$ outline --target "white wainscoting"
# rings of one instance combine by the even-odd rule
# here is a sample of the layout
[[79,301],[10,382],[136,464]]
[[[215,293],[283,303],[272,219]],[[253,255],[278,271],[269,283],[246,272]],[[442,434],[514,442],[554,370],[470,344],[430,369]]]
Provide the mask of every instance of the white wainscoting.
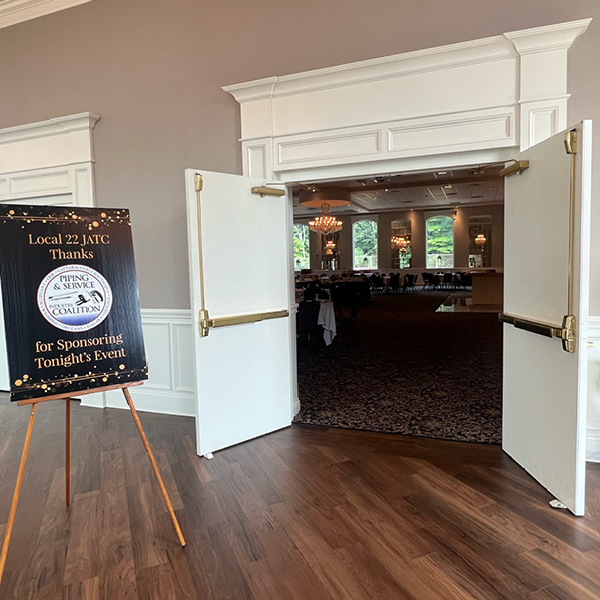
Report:
[[587,440],[586,457],[588,461],[595,462],[600,462],[600,316],[590,317],[589,328],[589,346],[588,373],[588,394],[587,429]]
[[[159,309],[142,309],[142,324],[150,378],[141,386],[130,389],[136,409],[149,412],[195,417],[195,381],[191,310]],[[93,394],[81,397],[81,406],[127,408],[122,392],[118,390],[100,394]]]

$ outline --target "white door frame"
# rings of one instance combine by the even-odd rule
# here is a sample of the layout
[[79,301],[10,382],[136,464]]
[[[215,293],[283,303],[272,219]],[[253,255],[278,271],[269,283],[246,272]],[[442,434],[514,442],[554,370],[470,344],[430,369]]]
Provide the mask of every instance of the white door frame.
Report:
[[274,77],[223,87],[240,103],[243,174],[286,183],[325,181],[419,170],[432,170],[510,160],[519,152],[567,127],[567,53],[575,39],[586,31],[591,18],[554,25],[505,33],[499,36],[279,77]]

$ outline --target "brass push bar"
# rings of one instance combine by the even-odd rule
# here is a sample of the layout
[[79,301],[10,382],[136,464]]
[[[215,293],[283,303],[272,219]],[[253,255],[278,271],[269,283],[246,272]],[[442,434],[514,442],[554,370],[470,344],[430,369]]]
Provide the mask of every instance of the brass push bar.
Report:
[[207,310],[201,309],[199,312],[199,333],[202,338],[208,336],[210,328],[222,327],[236,325],[259,322],[265,320],[281,318],[289,316],[289,310],[286,309],[273,311],[246,314],[224,317],[210,318]]
[[562,326],[558,326],[518,317],[504,313],[499,313],[499,320],[504,323],[511,324],[516,328],[547,337],[556,337],[562,340],[564,350],[570,353],[575,352],[575,316],[571,315],[566,315],[563,319]]

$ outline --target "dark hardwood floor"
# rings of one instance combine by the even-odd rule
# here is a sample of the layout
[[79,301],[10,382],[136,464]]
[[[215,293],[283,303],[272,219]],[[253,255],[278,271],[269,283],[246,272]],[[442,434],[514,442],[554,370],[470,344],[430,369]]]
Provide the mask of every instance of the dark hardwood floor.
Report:
[[[600,596],[600,468],[589,466],[587,516],[580,519],[549,507],[550,496],[496,446],[468,444],[351,431],[296,426],[220,452],[210,461],[196,456],[193,419],[140,414],[189,545],[181,550],[130,414],[126,411],[86,409],[72,403],[72,504],[64,505],[64,402],[40,404],[4,578],[0,587],[0,599],[37,600],[79,599],[242,600],[443,600],[466,599],[597,600]],[[0,536],[4,533],[29,411],[10,404],[5,395],[0,397]]]

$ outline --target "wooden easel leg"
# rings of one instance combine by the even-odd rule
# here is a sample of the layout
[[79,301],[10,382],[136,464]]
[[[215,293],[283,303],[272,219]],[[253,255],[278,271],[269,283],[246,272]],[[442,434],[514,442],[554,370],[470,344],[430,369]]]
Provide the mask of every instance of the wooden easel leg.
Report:
[[69,505],[70,503],[70,405],[70,398],[66,398],[66,411],[65,415],[66,419],[65,455],[65,462],[66,466],[65,473],[65,484],[66,504]]
[[29,421],[23,450],[13,497],[2,548],[0,555],[0,582],[1,582],[6,561],[10,539],[14,523],[23,477],[27,456],[37,408],[37,403],[32,403]]
[[186,543],[181,530],[173,508],[156,463],[145,433],[134,406],[128,389],[124,386],[123,392],[128,405],[130,409],[135,423],[147,453],[156,478],[172,521],[180,543],[182,547],[186,545]]

